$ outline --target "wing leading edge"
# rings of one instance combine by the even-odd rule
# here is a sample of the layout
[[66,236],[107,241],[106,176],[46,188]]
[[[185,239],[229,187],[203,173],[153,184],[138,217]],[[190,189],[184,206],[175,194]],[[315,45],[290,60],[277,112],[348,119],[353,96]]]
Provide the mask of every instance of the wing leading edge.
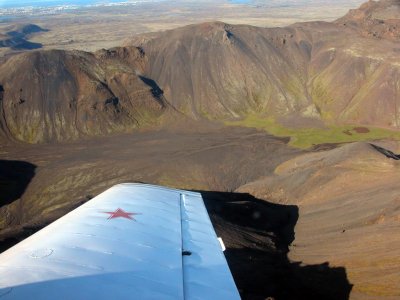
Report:
[[142,184],[120,184],[111,188],[0,255],[0,298],[9,299],[111,299],[240,299],[238,292],[205,207],[201,194],[187,191]]

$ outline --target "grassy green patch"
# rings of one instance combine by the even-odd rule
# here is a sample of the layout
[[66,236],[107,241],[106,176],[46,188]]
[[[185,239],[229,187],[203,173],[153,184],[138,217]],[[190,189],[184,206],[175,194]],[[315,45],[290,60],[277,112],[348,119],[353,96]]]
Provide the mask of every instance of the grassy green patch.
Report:
[[349,125],[343,126],[331,126],[327,128],[288,128],[279,124],[272,118],[267,118],[252,115],[238,121],[231,121],[225,122],[226,125],[235,126],[240,126],[258,128],[266,130],[270,134],[281,137],[291,137],[289,144],[295,147],[304,149],[315,145],[327,143],[340,143],[371,140],[384,139],[389,139],[400,140],[400,132],[381,128],[365,127],[370,131],[363,133],[358,132],[353,128],[360,128],[360,126],[353,126]]

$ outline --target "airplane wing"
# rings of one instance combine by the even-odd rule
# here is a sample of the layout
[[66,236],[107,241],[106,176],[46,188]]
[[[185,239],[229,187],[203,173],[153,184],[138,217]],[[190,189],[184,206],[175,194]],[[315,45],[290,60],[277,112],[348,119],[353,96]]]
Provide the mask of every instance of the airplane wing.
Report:
[[240,299],[239,295],[225,258],[200,194],[192,192],[142,184],[120,184],[111,188],[4,252],[0,256],[0,299],[176,299]]

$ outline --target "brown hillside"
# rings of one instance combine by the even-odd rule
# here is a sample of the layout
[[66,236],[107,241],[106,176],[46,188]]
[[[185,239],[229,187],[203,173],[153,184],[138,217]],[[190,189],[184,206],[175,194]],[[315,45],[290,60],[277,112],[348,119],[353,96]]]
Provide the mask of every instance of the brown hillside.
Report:
[[311,45],[303,31],[298,32],[291,28],[274,29],[274,30],[242,25],[235,26],[216,22],[188,26],[159,34],[142,43],[143,37],[138,37],[132,44],[140,43],[149,58],[149,62],[146,69],[146,74],[157,82],[164,90],[166,96],[176,108],[183,112],[196,117],[215,118],[225,118],[241,116],[259,111],[270,111],[277,114],[283,114],[300,110],[308,105],[309,101],[306,88],[307,76],[306,69],[310,57]]
[[[230,25],[216,22],[188,26],[178,29],[134,38],[129,44],[141,46],[149,57],[146,74],[157,82],[164,90],[166,96],[177,109],[189,115],[214,119],[239,117],[254,113],[263,113],[277,118],[286,115],[322,120],[328,124],[359,124],[399,128],[398,91],[397,83],[400,69],[400,58],[398,54],[398,45],[395,41],[370,38],[355,30],[348,30],[339,22],[330,23],[322,22],[299,23],[285,28],[266,29],[243,25]],[[391,29],[394,35],[400,32],[397,27]],[[399,8],[398,4],[394,2],[391,7]]]
[[[114,132],[128,131],[156,121],[168,106],[191,118],[225,120],[260,114],[280,120],[290,117],[293,121],[307,119],[307,124],[341,124],[366,125],[396,129],[400,127],[399,112],[399,90],[400,66],[399,47],[396,38],[400,31],[396,26],[387,25],[398,22],[399,1],[394,1],[369,2],[334,23],[320,22],[300,23],[284,28],[260,28],[243,25],[232,25],[216,22],[188,26],[164,32],[141,35],[129,42],[131,46],[98,52],[94,54],[76,51],[40,51],[14,56],[0,66],[0,84],[3,90],[1,126],[8,136],[27,142],[38,142],[69,139],[87,135],[102,135]],[[382,30],[380,39],[365,33],[365,20],[379,20]]]
[[164,112],[167,107],[161,92],[156,92],[154,87],[143,77],[139,77],[141,66],[145,58],[141,51],[135,48],[128,49],[114,49],[94,54],[76,51],[71,52],[59,51],[40,51],[14,56],[0,67],[0,81],[2,88],[1,108],[2,114],[1,126],[8,135],[16,139],[33,143],[56,140],[71,139],[81,136],[90,135],[101,135],[113,132],[126,131],[153,122]]

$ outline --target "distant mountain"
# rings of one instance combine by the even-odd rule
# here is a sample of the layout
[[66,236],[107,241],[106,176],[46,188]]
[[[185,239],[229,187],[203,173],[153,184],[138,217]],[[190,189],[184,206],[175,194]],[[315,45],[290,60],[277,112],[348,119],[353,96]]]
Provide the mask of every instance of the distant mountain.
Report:
[[[260,28],[244,25],[232,25],[216,22],[193,25],[163,32],[140,35],[129,41],[125,47],[96,53],[51,51],[42,51],[14,56],[0,66],[0,84],[4,90],[2,104],[2,127],[7,129],[8,135],[23,141],[38,142],[76,138],[85,135],[100,135],[133,129],[153,121],[162,115],[167,107],[193,119],[230,120],[258,114],[279,120],[307,120],[308,124],[323,123],[330,125],[346,124],[384,127],[394,129],[400,128],[399,102],[400,48],[396,40],[399,33],[396,23],[400,4],[396,1],[368,2],[334,23],[320,22],[299,23],[285,28]],[[372,27],[383,29],[377,34],[367,34],[370,22]]]
[[20,25],[13,26],[6,29],[7,32],[2,34],[0,38],[0,47],[9,47],[16,50],[27,50],[38,49],[43,46],[39,43],[34,43],[27,40],[32,36],[37,33],[43,32],[47,32],[49,30],[44,29],[37,25],[33,24],[18,24]]

